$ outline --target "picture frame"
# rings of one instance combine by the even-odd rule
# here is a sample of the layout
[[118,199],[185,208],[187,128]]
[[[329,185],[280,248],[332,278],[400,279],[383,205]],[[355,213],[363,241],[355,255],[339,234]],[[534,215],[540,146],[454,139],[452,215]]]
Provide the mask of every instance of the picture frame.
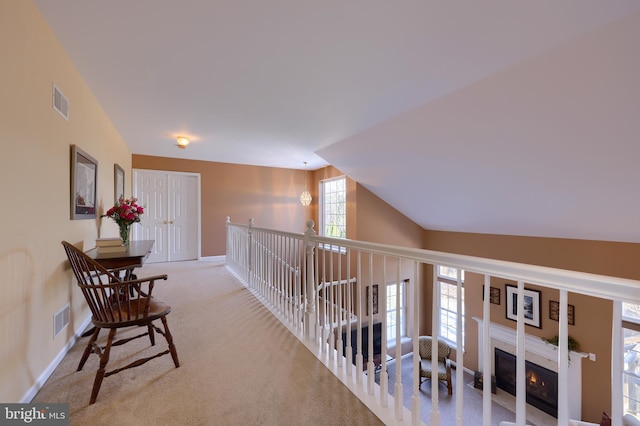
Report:
[[[496,287],[491,287],[490,285],[490,291],[489,300],[491,304],[495,304],[500,305],[501,303],[501,293],[500,288]],[[484,284],[482,287],[482,299],[484,302]]]
[[[560,309],[559,301],[549,300],[549,319],[556,321],[559,321]],[[575,306],[568,304],[567,307],[567,316],[569,325],[575,325]]]
[[[541,328],[541,316],[540,291],[524,288],[524,307],[525,311],[524,318],[524,323],[537,328]],[[517,293],[517,287],[507,284],[505,285],[506,293],[506,318],[517,322]]]
[[70,202],[70,220],[96,219],[97,185],[98,161],[84,151],[76,145],[71,145],[71,165]]
[[[374,284],[372,293],[373,295],[372,306],[373,304],[373,315],[377,314],[378,312],[378,284]],[[369,310],[369,305],[370,307],[369,301],[370,287],[372,286],[367,286],[366,289],[366,315],[370,315]]]
[[117,203],[120,197],[124,197],[125,189],[125,173],[123,168],[116,163],[114,165],[114,203]]

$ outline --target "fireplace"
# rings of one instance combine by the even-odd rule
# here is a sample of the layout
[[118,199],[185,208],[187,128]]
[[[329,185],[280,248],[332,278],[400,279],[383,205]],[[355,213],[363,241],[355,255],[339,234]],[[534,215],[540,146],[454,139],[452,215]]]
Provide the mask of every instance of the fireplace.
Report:
[[[515,329],[494,323],[488,322],[488,332],[484,331],[487,325],[481,318],[473,317],[478,324],[478,364],[480,372],[484,367],[485,359],[485,349],[487,349],[487,368],[491,370],[491,374],[495,375],[496,362],[495,361],[496,353],[495,349],[499,349],[510,354],[516,353],[519,336]],[[567,394],[569,418],[580,418],[582,411],[582,362],[589,354],[581,352],[570,351],[567,375],[567,380],[571,385],[571,391]],[[529,361],[552,371],[559,371],[560,367],[558,364],[559,352],[557,347],[536,336],[525,334],[523,338],[525,345],[525,360]],[[533,421],[537,424],[554,423],[548,418],[544,421]],[[541,409],[539,413],[545,417],[554,417],[550,414],[546,414]],[[515,402],[508,408],[515,412]],[[551,405],[558,406],[556,397]],[[509,367],[508,371],[515,372],[515,367]],[[551,389],[558,389],[554,385]],[[545,388],[547,383],[545,379]]]
[[[526,360],[525,363],[526,391],[526,401],[531,405],[557,418],[558,404],[558,376],[556,372],[550,370]],[[515,396],[516,394],[516,356],[495,347],[495,374],[497,387]]]

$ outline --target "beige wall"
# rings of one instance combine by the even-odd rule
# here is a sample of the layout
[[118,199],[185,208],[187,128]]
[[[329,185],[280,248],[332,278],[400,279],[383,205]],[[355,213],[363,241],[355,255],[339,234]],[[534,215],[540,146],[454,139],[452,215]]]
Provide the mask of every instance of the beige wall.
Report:
[[233,223],[248,224],[250,218],[254,218],[255,227],[269,228],[302,233],[306,228],[305,223],[311,216],[312,206],[306,208],[300,204],[299,197],[304,189],[304,170],[297,170],[221,163],[148,156],[133,154],[131,166],[135,169],[144,169],[199,173],[201,177],[201,190],[202,256],[216,256],[225,254],[226,246],[226,216],[230,217]]
[[[70,145],[75,144],[98,160],[98,201],[103,210],[113,203],[114,181],[114,163],[121,165],[126,172],[126,186],[130,185],[130,153],[104,112],[31,1],[21,0],[3,0],[0,4],[0,56],[3,62],[0,85],[3,100],[0,104],[0,141],[3,153],[0,157],[1,194],[4,205],[1,216],[2,237],[0,241],[0,280],[2,287],[0,308],[0,402],[17,402],[26,395],[89,314],[65,264],[66,257],[60,243],[63,239],[77,244],[92,245],[98,233],[99,220],[70,220]],[[54,82],[70,102],[70,121],[65,121],[52,107],[52,86]],[[53,315],[69,302],[72,308],[71,325],[53,339]],[[117,228],[111,224],[105,224],[102,234],[117,236]]]
[[[477,256],[633,279],[640,279],[640,268],[637,261],[640,255],[640,244],[547,238],[524,237],[431,231],[424,231],[425,249]],[[601,299],[570,293],[568,303],[575,306],[575,325],[569,325],[569,334],[580,342],[582,351],[596,354],[596,362],[583,359],[583,418],[592,421],[599,420],[603,410],[610,411],[610,397],[611,328],[612,302]],[[466,320],[465,325],[465,367],[477,369],[477,324],[471,317],[482,317],[482,290],[483,278],[476,274],[468,274],[465,283]],[[543,288],[526,283],[526,287],[541,291],[541,329],[528,326],[526,332],[539,337],[550,338],[558,334],[558,322],[549,319],[549,300],[559,300],[558,291]],[[514,282],[493,276],[490,285],[501,289],[501,305],[491,305],[491,321],[514,328],[516,323],[505,318],[505,285]]]

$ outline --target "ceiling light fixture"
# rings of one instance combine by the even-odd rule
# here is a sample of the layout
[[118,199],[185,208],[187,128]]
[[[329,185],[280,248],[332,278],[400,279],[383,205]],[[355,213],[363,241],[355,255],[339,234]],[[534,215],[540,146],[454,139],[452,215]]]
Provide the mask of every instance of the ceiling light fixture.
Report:
[[189,145],[190,141],[188,138],[180,136],[181,137],[177,137],[177,146],[182,149],[186,148]]
[[312,200],[312,199],[311,195],[307,189],[306,170],[307,162],[304,162],[305,168],[304,176],[305,184],[305,191],[301,194],[300,199],[301,204],[306,207],[307,206],[309,206]]

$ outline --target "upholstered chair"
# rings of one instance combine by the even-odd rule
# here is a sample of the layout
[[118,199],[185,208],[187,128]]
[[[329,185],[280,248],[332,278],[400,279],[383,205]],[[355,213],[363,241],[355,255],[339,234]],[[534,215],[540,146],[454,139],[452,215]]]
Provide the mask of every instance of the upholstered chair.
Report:
[[[452,395],[452,385],[451,366],[449,357],[451,349],[445,341],[438,339],[437,342],[438,348],[437,373],[437,380],[444,382],[447,384],[448,395]],[[420,375],[421,379],[419,388],[425,380],[431,380],[433,375],[432,368],[432,346],[433,342],[431,336],[419,336],[419,343],[420,367]]]

